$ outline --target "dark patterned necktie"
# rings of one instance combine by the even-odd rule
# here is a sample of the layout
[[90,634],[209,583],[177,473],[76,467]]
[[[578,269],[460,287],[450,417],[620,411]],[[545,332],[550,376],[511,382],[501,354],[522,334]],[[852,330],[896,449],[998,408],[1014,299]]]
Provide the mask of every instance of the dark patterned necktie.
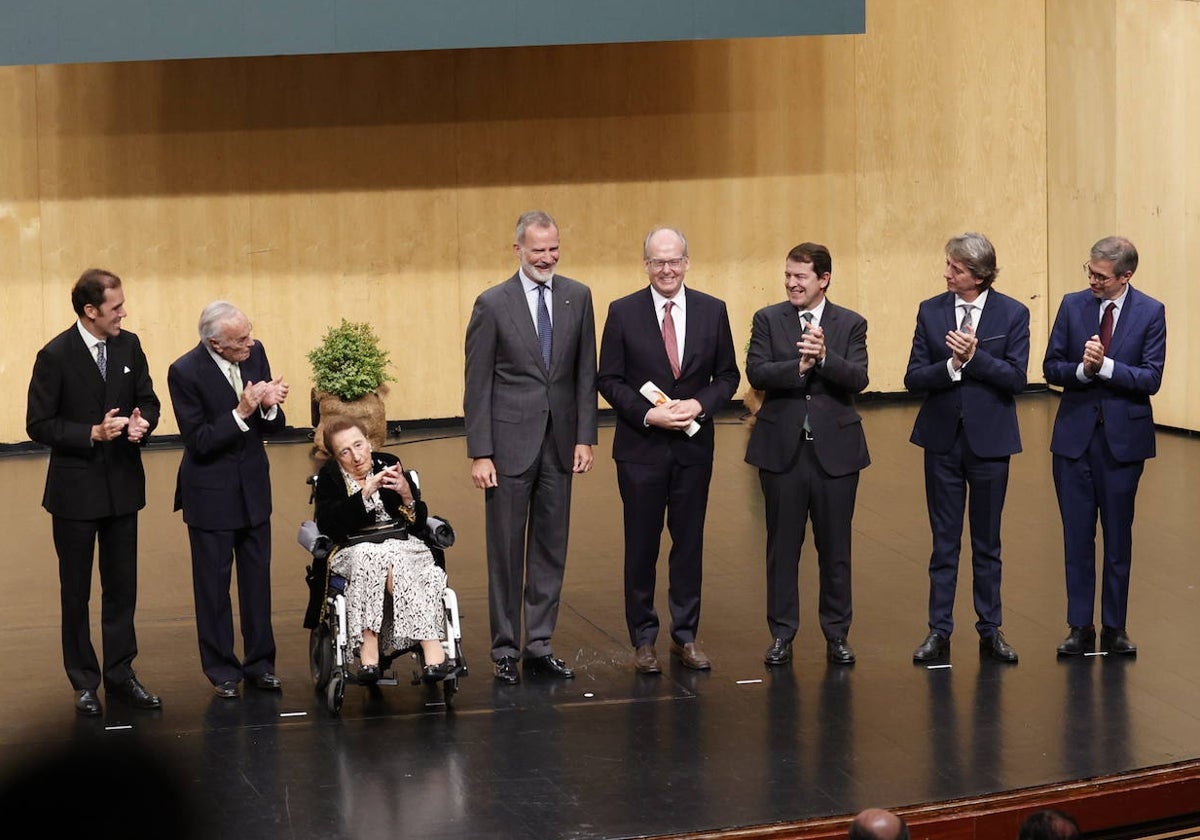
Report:
[[1105,351],[1107,351],[1112,338],[1114,319],[1113,311],[1115,307],[1114,303],[1110,301],[1106,305],[1100,324],[1099,337]]
[[546,287],[545,283],[539,283],[537,287],[538,291],[537,327],[539,343],[544,366],[548,372],[550,367],[552,344],[552,326],[550,316],[545,297]]
[[97,343],[96,360],[102,378],[106,380],[107,376],[106,342],[102,341]]

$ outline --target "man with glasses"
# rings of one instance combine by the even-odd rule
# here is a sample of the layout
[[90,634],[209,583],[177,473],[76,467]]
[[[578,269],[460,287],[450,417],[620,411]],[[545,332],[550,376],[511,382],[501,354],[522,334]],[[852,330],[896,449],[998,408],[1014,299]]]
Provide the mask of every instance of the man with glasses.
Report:
[[[168,386],[184,449],[177,479],[175,510],[182,510],[190,541],[197,628],[201,665],[219,698],[238,698],[241,681],[260,690],[277,691],[282,687],[274,672],[276,651],[271,614],[271,484],[263,437],[286,426],[282,407],[289,385],[273,375],[263,346],[252,338],[249,318],[230,302],[216,301],[205,307],[199,319],[200,343],[169,366]],[[243,657],[235,653],[230,589],[232,570],[236,559]]]
[[665,515],[672,542],[669,558],[670,651],[686,669],[709,670],[711,662],[697,644],[702,578],[703,533],[713,461],[715,413],[729,403],[740,381],[725,302],[683,285],[690,263],[685,235],[671,228],[655,228],[644,240],[643,264],[651,285],[611,303],[602,337],[597,385],[617,415],[613,452],[624,513],[624,566],[626,618],[638,673],[660,674],[655,644],[660,624],[654,605],[657,562]]
[[1069,634],[1057,649],[1059,656],[1081,655],[1095,650],[1094,606],[1096,585],[1095,542],[1097,515],[1103,531],[1103,560],[1100,649],[1111,654],[1136,655],[1137,649],[1126,632],[1135,497],[1145,460],[1155,456],[1155,432],[1150,397],[1159,390],[1166,354],[1166,326],[1164,304],[1128,285],[1138,265],[1138,251],[1127,238],[1112,236],[1096,241],[1083,268],[1090,288],[1064,296],[1053,326],[1043,365],[1046,382],[1063,388],[1052,435],[1053,474],[1063,527]]

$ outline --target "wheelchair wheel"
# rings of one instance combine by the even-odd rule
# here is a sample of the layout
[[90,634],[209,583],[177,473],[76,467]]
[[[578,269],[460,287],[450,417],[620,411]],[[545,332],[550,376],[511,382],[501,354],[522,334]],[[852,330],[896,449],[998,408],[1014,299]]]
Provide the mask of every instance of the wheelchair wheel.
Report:
[[318,690],[326,687],[330,680],[333,667],[334,655],[334,640],[326,625],[322,624],[311,631],[309,647],[311,675],[315,686]]
[[343,673],[339,670],[332,674],[325,689],[325,697],[328,710],[334,715],[338,715],[344,699],[345,679]]

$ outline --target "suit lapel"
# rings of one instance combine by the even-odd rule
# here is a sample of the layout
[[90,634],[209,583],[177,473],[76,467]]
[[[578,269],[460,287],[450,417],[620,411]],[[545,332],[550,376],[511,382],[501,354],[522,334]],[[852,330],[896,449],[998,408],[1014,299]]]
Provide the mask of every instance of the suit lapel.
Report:
[[[536,328],[532,320],[525,292],[519,273],[506,281],[504,292],[506,300],[506,309],[515,329],[536,365],[537,369],[545,373]],[[551,304],[554,305],[553,294]]]
[[795,307],[789,303],[783,303],[777,313],[782,333],[788,345],[793,348],[800,339],[802,331],[799,314]]
[[553,338],[551,353],[551,370],[556,369],[563,361],[566,350],[570,345],[568,338],[568,333],[572,323],[572,302],[565,283],[555,274],[551,291],[551,303]]
[[[1135,324],[1134,320],[1125,320],[1129,318],[1136,318],[1138,301],[1134,288],[1129,287],[1127,292],[1124,306],[1113,327],[1113,332],[1109,347],[1106,353],[1110,358],[1116,358],[1116,354],[1122,349],[1123,338],[1130,333],[1130,328]],[[1102,315],[1106,301],[1101,301],[1098,311],[1096,324],[1099,325],[1099,319]]]
[[959,326],[959,315],[956,298],[953,293],[946,292],[941,308],[944,318],[944,327],[947,332],[957,330]]
[[[104,403],[108,402],[106,381],[101,375],[95,358],[77,329],[73,329],[68,345],[69,359],[70,366],[78,369],[87,386],[96,399]],[[112,361],[108,362],[111,368]]]

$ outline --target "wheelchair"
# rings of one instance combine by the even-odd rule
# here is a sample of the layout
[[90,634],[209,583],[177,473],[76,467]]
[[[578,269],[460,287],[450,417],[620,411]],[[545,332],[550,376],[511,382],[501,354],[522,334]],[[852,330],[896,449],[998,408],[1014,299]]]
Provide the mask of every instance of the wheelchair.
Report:
[[[310,590],[310,615],[306,615],[305,626],[310,626],[309,654],[311,677],[330,714],[339,715],[347,684],[358,684],[350,665],[354,653],[348,631],[346,605],[347,579],[331,571],[329,562],[336,548],[329,537],[321,533],[314,520],[307,520],[300,525],[296,540],[311,555],[313,563],[306,566],[306,581]],[[453,670],[440,683],[444,705],[449,709],[458,690],[458,680],[469,674],[461,643],[461,628],[456,593],[447,586],[443,593],[445,636],[441,643],[448,661],[454,664]],[[399,683],[395,665],[403,657],[409,656],[414,666],[411,681],[412,685],[422,685],[423,653],[419,642],[405,649],[393,651],[380,651],[380,678],[377,685],[395,685]],[[422,540],[430,547],[437,565],[445,569],[444,549],[450,547],[454,540],[453,529],[446,520],[429,515],[425,532],[410,537]],[[315,500],[317,476],[312,474],[306,481],[311,486],[310,503]],[[414,469],[405,474],[414,487],[419,488],[419,476]],[[315,604],[320,614],[312,617]]]

